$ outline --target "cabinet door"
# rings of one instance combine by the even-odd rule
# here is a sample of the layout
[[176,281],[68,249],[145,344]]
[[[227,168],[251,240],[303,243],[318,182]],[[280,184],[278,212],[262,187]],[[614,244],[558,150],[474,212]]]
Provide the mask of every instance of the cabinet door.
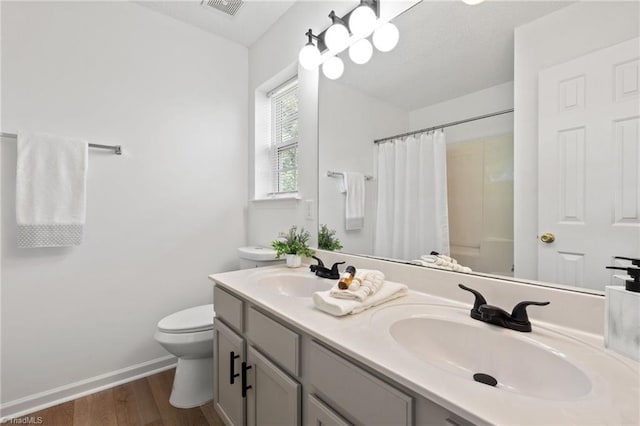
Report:
[[247,381],[251,388],[247,390],[247,422],[248,426],[291,425],[301,425],[301,385],[292,379],[253,347],[249,345],[248,352],[248,362],[252,368],[247,371]]
[[241,426],[244,424],[245,402],[241,394],[241,365],[245,357],[244,340],[219,320],[214,322],[214,397],[216,409],[227,425]]
[[307,402],[307,426],[350,426],[350,424],[321,401],[312,395],[308,395]]

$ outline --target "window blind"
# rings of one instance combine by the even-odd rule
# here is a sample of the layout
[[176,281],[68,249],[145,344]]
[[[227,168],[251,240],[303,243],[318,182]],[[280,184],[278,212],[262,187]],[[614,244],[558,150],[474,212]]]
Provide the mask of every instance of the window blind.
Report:
[[271,139],[270,148],[272,179],[272,190],[274,194],[293,192],[298,192],[298,148],[299,136],[298,113],[298,86],[296,79],[271,92]]

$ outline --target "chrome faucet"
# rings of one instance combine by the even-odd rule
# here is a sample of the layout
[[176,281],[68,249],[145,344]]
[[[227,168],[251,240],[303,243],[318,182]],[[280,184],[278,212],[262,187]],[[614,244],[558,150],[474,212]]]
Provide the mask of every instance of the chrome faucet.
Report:
[[331,269],[326,268],[322,260],[315,256],[311,256],[319,263],[316,265],[310,265],[309,267],[310,271],[315,273],[315,275],[323,278],[332,279],[340,279],[340,274],[338,269],[338,265],[346,263],[344,262],[338,262],[334,263]]
[[459,287],[474,294],[475,298],[474,305],[470,312],[471,318],[481,321],[522,332],[531,332],[531,324],[528,318],[526,308],[530,305],[535,305],[542,306],[547,305],[551,302],[544,302],[524,301],[517,304],[513,309],[511,314],[496,306],[487,304],[486,299],[477,291],[459,283]]

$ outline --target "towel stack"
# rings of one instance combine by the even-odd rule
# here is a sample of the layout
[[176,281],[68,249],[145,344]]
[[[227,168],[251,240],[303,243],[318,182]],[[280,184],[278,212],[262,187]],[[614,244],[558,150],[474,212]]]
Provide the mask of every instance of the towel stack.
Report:
[[435,255],[424,255],[419,259],[412,260],[411,263],[418,265],[423,266],[447,270],[468,273],[472,272],[471,268],[458,264],[457,260],[453,258],[443,255]]
[[355,314],[363,311],[369,308],[386,302],[405,295],[408,293],[408,287],[403,284],[386,281],[383,273],[375,270],[359,270],[354,278],[360,285],[354,290],[349,289],[343,290],[338,288],[337,284],[331,289],[327,291],[317,292],[313,294],[312,298],[316,307],[323,311],[336,316],[343,316],[349,314]]

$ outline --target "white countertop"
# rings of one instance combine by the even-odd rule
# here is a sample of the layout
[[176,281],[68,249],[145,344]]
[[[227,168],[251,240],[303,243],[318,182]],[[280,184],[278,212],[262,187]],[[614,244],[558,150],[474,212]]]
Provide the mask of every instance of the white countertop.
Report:
[[[486,386],[450,373],[417,358],[397,343],[390,334],[380,327],[379,319],[388,307],[400,305],[444,305],[469,309],[470,305],[411,290],[408,295],[356,315],[335,317],[315,309],[311,298],[285,296],[260,287],[250,278],[267,270],[292,272],[285,267],[277,266],[209,275],[216,283],[291,324],[304,332],[368,366],[405,387],[474,423],[505,424],[565,425],[640,424],[640,364],[604,349],[603,337],[547,323],[532,321],[533,329],[531,333],[517,333],[541,342],[584,372],[592,384],[590,392],[578,398],[544,399],[516,393],[495,387]],[[537,368],[522,359],[513,359],[514,364],[527,369]],[[311,274],[306,266],[294,270],[301,274]]]

